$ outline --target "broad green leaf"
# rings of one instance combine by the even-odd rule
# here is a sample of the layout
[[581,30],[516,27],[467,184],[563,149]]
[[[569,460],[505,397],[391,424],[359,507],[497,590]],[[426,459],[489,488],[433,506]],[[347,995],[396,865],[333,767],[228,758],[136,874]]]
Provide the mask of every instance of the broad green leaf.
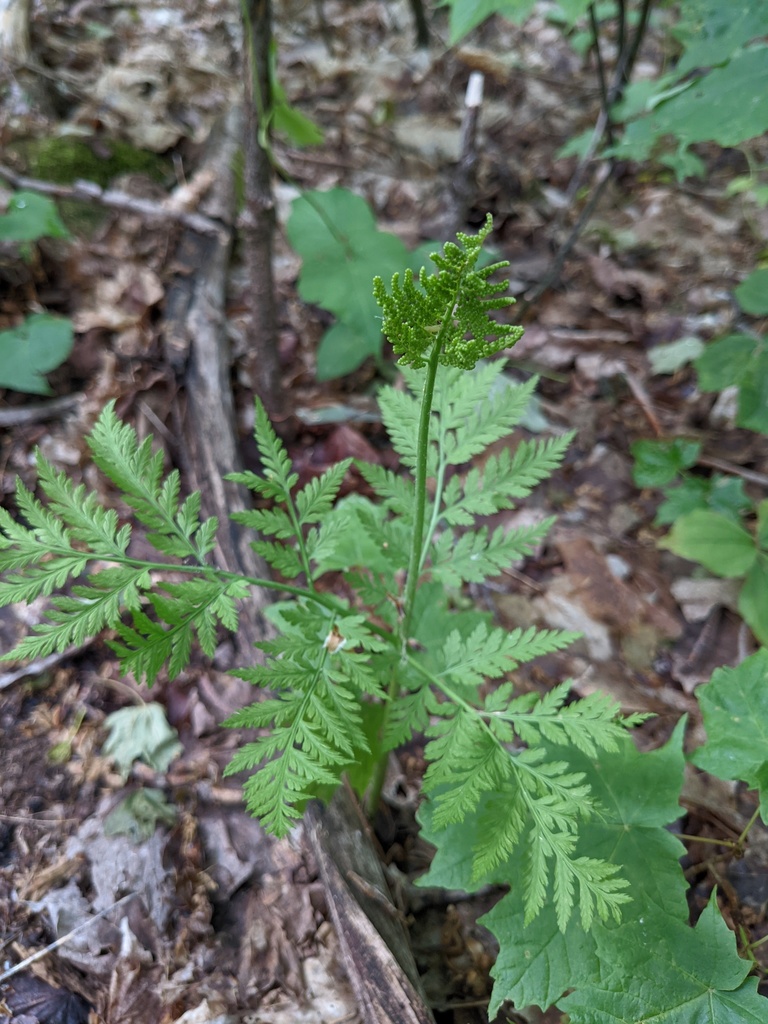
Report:
[[757,556],[757,547],[751,534],[726,516],[706,510],[696,510],[676,520],[671,531],[658,545],[684,558],[698,562],[717,575],[728,578],[743,576],[749,571]]
[[768,498],[759,503],[757,510],[757,526],[756,533],[758,545],[764,552],[768,552]]
[[571,1024],[616,1024],[620,1022],[657,1022],[665,1024],[764,1024],[768,1010],[768,1001],[757,993],[757,977],[746,978],[753,965],[737,955],[735,937],[723,920],[714,895],[694,928],[668,917],[650,915],[630,923],[617,934],[601,927],[596,928],[599,975],[560,1002],[559,1007],[568,1014]]
[[768,129],[768,47],[761,45],[741,51],[724,67],[714,69],[703,81],[670,104],[669,120],[662,119],[662,131],[671,128],[684,141],[688,143],[711,140],[722,146],[736,146],[745,141],[761,135]]
[[[684,761],[682,746],[683,729],[680,725],[666,747],[650,753],[640,753],[628,738],[617,753],[591,758],[570,748],[548,747],[548,757],[566,757],[571,770],[583,772],[598,808],[595,814],[580,826],[579,854],[603,858],[621,867],[621,875],[629,881],[632,902],[622,907],[622,923],[608,930],[621,937],[628,923],[650,913],[687,920],[686,885],[678,861],[684,847],[664,827],[680,816],[679,795],[682,784]],[[473,881],[473,856],[484,826],[482,808],[460,823],[438,832],[432,827],[433,807],[427,802],[419,812],[423,837],[439,846],[429,871],[418,884],[471,890],[484,883],[510,884],[511,890],[481,921],[498,939],[500,952],[492,973],[496,981],[489,1013],[492,1017],[506,998],[520,1007],[534,1003],[545,1008],[556,1002],[567,989],[581,986],[597,975],[600,966],[594,934],[585,932],[575,914],[563,934],[559,930],[553,905],[547,904],[534,921],[526,926],[521,882],[527,869],[527,851],[522,848],[483,878]]]
[[356,368],[369,356],[379,354],[381,347],[381,322],[378,307],[372,293],[371,281],[377,273],[387,279],[410,263],[405,245],[396,236],[378,230],[372,211],[364,199],[345,189],[337,188],[327,192],[311,191],[305,193],[293,202],[287,229],[289,240],[303,261],[298,287],[302,298],[332,312],[338,320],[337,330],[323,346],[321,370],[325,377],[337,376]]
[[143,788],[129,795],[116,806],[107,816],[104,821],[104,835],[126,834],[138,843],[150,839],[160,821],[171,826],[176,821],[177,811],[173,805],[167,802],[161,790]]
[[614,152],[622,158],[645,159],[657,141],[666,136],[673,136],[683,148],[697,142],[714,141],[723,146],[735,146],[768,130],[768,46],[754,46],[735,55],[725,67],[718,67],[691,83],[688,88],[655,106],[653,110],[628,125]]
[[763,316],[768,315],[768,268],[761,268],[756,270],[745,279],[735,290],[735,296],[741,308],[747,313],[754,316]]
[[707,509],[721,514],[737,523],[741,522],[741,516],[752,507],[752,501],[745,492],[743,479],[716,474],[709,478],[688,475],[676,486],[665,489],[665,500],[659,507],[655,521],[655,525],[666,525],[674,523],[680,517],[697,509]]
[[47,314],[33,314],[17,327],[0,332],[0,386],[31,394],[50,394],[51,390],[43,375],[57,367],[67,359],[73,347],[73,333],[71,321]]
[[102,749],[103,754],[114,759],[119,770],[126,776],[135,760],[141,760],[159,772],[165,772],[170,764],[182,751],[176,730],[168,724],[164,708],[155,702],[121,709],[107,716],[104,723],[109,735]]
[[657,345],[649,351],[648,355],[652,370],[657,374],[673,374],[683,367],[703,354],[705,347],[699,338],[690,336],[668,344]]
[[19,191],[12,196],[8,206],[8,212],[0,217],[0,240],[5,241],[32,242],[44,237],[61,238],[68,238],[70,234],[61,220],[55,204],[47,197],[28,191]]
[[768,555],[761,552],[749,571],[739,594],[738,605],[738,610],[760,643],[768,646]]
[[724,64],[741,48],[752,40],[768,34],[768,5],[750,0],[688,0],[680,6],[681,17],[673,33],[685,49],[675,69],[678,75],[684,75],[694,70]]
[[748,371],[742,378],[740,382],[738,409],[736,421],[739,426],[764,434],[768,434],[768,352],[767,339],[763,339],[760,345],[756,349]]
[[681,438],[677,438],[667,441],[640,440],[631,444],[631,452],[634,458],[633,477],[635,484],[639,487],[660,487],[672,481],[680,471],[694,465],[698,458],[701,450],[701,443]]
[[450,7],[450,45],[454,45],[471,31],[492,15],[499,14],[519,24],[529,15],[535,4],[535,0],[447,0]]
[[768,650],[763,647],[735,668],[723,667],[715,671],[710,682],[698,688],[696,694],[700,705],[708,740],[692,753],[691,760],[695,765],[723,779],[743,781],[752,788],[760,789],[761,811],[764,819],[768,819],[768,806],[765,801],[768,763]]
[[718,392],[731,385],[739,385],[749,370],[759,344],[756,338],[741,334],[727,336],[709,344],[703,354],[695,360],[695,366],[698,376],[699,387],[706,392]]

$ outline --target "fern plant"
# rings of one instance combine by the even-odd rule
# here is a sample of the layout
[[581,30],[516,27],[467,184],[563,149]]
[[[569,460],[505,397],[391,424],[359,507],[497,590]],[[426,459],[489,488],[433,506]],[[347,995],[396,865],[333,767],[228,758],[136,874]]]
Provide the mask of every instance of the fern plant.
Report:
[[[260,643],[264,663],[236,671],[266,696],[232,716],[228,725],[258,729],[258,737],[237,751],[227,771],[251,773],[243,786],[248,807],[270,832],[282,837],[298,821],[308,800],[332,793],[345,772],[374,808],[380,795],[387,753],[417,733],[427,736],[424,791],[429,801],[433,836],[482,808],[483,821],[472,854],[476,878],[506,861],[513,850],[523,848],[522,890],[527,921],[551,901],[563,930],[577,907],[581,923],[619,917],[628,884],[615,864],[577,852],[581,825],[602,812],[584,772],[569,767],[569,750],[589,758],[626,747],[626,732],[641,716],[620,717],[614,704],[598,695],[569,704],[567,682],[543,696],[515,694],[507,675],[519,664],[563,647],[574,638],[567,632],[495,628],[487,614],[453,608],[450,595],[466,583],[478,583],[535,549],[551,521],[511,531],[479,525],[478,520],[514,505],[559,464],[571,436],[519,443],[462,474],[461,468],[515,428],[536,384],[504,385],[502,360],[475,365],[516,342],[523,329],[495,322],[489,314],[512,303],[492,277],[505,263],[477,269],[481,247],[492,226],[490,217],[477,236],[460,235],[431,258],[436,270],[373,283],[385,331],[400,358],[406,389],[385,388],[380,399],[383,421],[406,472],[401,476],[376,465],[356,464],[375,496],[336,499],[351,460],[345,460],[303,487],[260,402],[256,404],[255,433],[262,469],[231,476],[252,490],[261,506],[233,517],[256,532],[255,548],[281,578],[254,578],[220,570],[212,560],[217,522],[200,518],[200,494],[181,499],[179,473],[162,476],[162,458],[107,406],[87,439],[94,461],[117,488],[159,555],[155,562],[134,558],[130,546],[132,527],[36,454],[42,503],[19,481],[15,499],[25,525],[0,508],[0,603],[28,602],[52,594],[49,616],[5,658],[41,657],[108,628],[123,670],[152,684],[164,668],[173,677],[188,663],[194,639],[211,656],[221,628],[238,628],[238,603],[255,586],[279,591],[285,598],[270,609],[278,636]],[[322,590],[323,576],[341,572],[348,598]]]

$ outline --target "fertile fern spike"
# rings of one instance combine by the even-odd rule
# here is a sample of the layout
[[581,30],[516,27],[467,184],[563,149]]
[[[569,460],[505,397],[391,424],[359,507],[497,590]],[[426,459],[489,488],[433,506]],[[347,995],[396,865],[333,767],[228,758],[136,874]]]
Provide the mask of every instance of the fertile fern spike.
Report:
[[[374,278],[374,295],[384,314],[382,329],[400,358],[398,364],[423,367],[438,334],[442,334],[440,363],[462,369],[472,369],[477,361],[515,344],[524,333],[521,327],[496,323],[489,315],[490,311],[507,307],[516,301],[509,297],[496,297],[507,288],[505,283],[492,283],[489,279],[492,274],[509,265],[504,261],[476,270],[476,265],[483,243],[492,229],[492,217],[488,215],[484,226],[476,236],[457,233],[458,244],[446,243],[442,252],[429,256],[438,269],[429,276],[423,267],[416,285],[411,269],[406,270],[401,285],[399,273],[394,275],[389,296],[381,277]],[[487,340],[489,335],[495,336],[493,341]]]

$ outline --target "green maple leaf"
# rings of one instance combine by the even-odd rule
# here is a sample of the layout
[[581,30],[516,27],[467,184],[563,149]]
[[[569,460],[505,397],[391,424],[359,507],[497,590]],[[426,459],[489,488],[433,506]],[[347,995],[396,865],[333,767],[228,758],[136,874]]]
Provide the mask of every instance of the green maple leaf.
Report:
[[559,1006],[568,1013],[571,1024],[614,1024],[618,1022],[662,1022],[666,1024],[763,1024],[768,1018],[768,1002],[757,993],[757,978],[746,978],[752,964],[737,955],[734,936],[723,921],[714,896],[693,930],[683,922],[652,916],[628,924],[620,933],[620,938],[604,929],[596,929],[598,956],[602,968],[595,980],[563,999]]
[[711,681],[697,690],[708,738],[706,743],[695,751],[691,759],[695,765],[723,779],[743,781],[760,791],[762,820],[768,820],[768,805],[765,800],[768,789],[768,650],[762,648],[735,668],[721,668],[715,671]]
[[520,850],[481,880],[472,880],[473,850],[482,821],[482,809],[459,824],[438,832],[431,831],[429,804],[420,813],[425,839],[439,842],[438,853],[423,884],[470,890],[488,882],[511,884],[511,891],[481,921],[499,940],[500,951],[493,973],[495,984],[489,1012],[492,1017],[506,998],[521,1006],[535,1004],[545,1008],[555,1003],[566,990],[593,982],[611,961],[611,948],[599,952],[595,936],[598,931],[612,936],[616,949],[624,943],[624,931],[631,922],[650,917],[664,921],[687,921],[686,884],[677,860],[684,851],[681,843],[663,827],[680,815],[679,800],[684,762],[682,748],[683,726],[679,725],[666,747],[642,755],[628,738],[617,753],[602,753],[598,761],[572,749],[552,748],[547,756],[567,756],[570,770],[584,772],[600,810],[580,827],[581,841],[577,852],[621,865],[621,875],[629,881],[632,902],[622,907],[622,923],[594,927],[586,933],[577,914],[573,915],[564,933],[559,930],[554,906],[550,902],[533,922],[526,926],[522,886],[518,883],[525,870],[526,851]]

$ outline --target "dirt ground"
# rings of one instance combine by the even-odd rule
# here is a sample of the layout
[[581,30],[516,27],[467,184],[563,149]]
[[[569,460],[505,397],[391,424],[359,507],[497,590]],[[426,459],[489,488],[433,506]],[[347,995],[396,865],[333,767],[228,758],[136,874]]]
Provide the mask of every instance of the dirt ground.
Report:
[[[227,675],[235,650],[224,637],[213,661],[196,654],[191,669],[149,691],[120,675],[116,656],[101,639],[26,671],[5,663],[0,677],[0,972],[77,928],[66,942],[0,988],[0,1012],[20,1023],[349,1024],[360,1019],[309,827],[277,843],[244,813],[237,782],[221,775],[240,738],[219,723],[248,697],[248,686]],[[733,426],[733,414],[697,390],[691,368],[654,375],[648,355],[658,345],[693,336],[707,341],[739,326],[732,290],[754,267],[768,231],[768,213],[745,197],[725,198],[724,186],[745,164],[742,153],[702,146],[707,178],[680,184],[653,166],[619,168],[565,266],[562,279],[523,311],[526,333],[511,355],[516,373],[541,373],[536,429],[578,431],[563,466],[521,509],[498,515],[504,526],[555,512],[558,522],[541,552],[468,596],[509,628],[537,624],[580,630],[582,641],[516,674],[524,691],[571,677],[577,694],[606,690],[627,710],[655,713],[637,738],[646,748],[663,743],[686,712],[693,746],[703,735],[693,691],[720,665],[735,664],[753,649],[726,582],[702,581],[685,562],[656,547],[659,492],[641,491],[632,483],[630,445],[640,438],[683,435],[702,440],[707,458],[739,476],[748,467],[747,493],[764,496],[768,472],[766,439]],[[496,19],[450,50],[444,16],[434,13],[431,47],[417,50],[408,2],[296,2],[277,5],[279,78],[292,102],[321,126],[325,141],[307,149],[276,141],[285,179],[275,182],[279,223],[275,261],[281,376],[287,415],[281,428],[304,480],[346,455],[386,460],[386,441],[374,408],[379,372],[371,360],[348,377],[317,383],[314,355],[330,315],[302,303],[295,288],[300,263],[282,230],[298,189],[348,187],[368,199],[381,226],[412,246],[481,224],[487,210],[495,219],[494,246],[510,263],[511,293],[523,297],[545,272],[585,197],[564,204],[576,159],[557,159],[558,148],[592,123],[599,107],[594,73],[542,15],[517,28]],[[1,164],[25,174],[41,139],[83,138],[102,162],[122,143],[157,156],[149,171],[122,173],[108,184],[130,200],[121,208],[65,200],[60,208],[76,237],[41,244],[30,262],[0,246],[0,330],[34,307],[72,316],[77,338],[72,357],[50,376],[55,403],[43,417],[27,395],[0,393],[0,466],[3,503],[12,509],[15,477],[33,483],[32,449],[113,500],[89,465],[83,437],[109,398],[144,437],[152,432],[172,465],[189,466],[194,429],[184,376],[168,345],[170,282],[180,274],[182,221],[147,215],[175,189],[188,189],[177,209],[197,211],[211,182],[197,177],[211,132],[241,95],[239,7],[223,0],[122,5],[49,1],[31,7],[29,48],[2,72]],[[414,823],[423,752],[417,740],[393,760],[375,838],[437,1024],[486,1023],[494,940],[476,921],[498,896],[416,891],[411,884],[431,856]],[[692,842],[685,863],[694,911],[706,904],[716,877],[725,918],[754,941],[766,935],[768,832],[757,824],[745,859],[712,861],[711,847]],[[162,705],[181,747],[163,770],[136,761],[125,774],[103,752],[107,715],[152,701]],[[255,463],[250,431],[256,370],[246,344],[249,281],[236,249],[222,313],[232,352],[231,386],[244,461]],[[738,787],[709,788],[690,778],[678,831],[694,835],[740,834],[755,806]],[[471,70],[486,75],[471,195],[456,190],[464,90]],[[163,795],[166,818],[115,832],[112,814],[125,797],[148,790]],[[35,606],[0,610],[0,649],[8,650],[42,614]],[[496,1020],[556,1024],[560,1012],[516,1007]],[[637,74],[655,75],[664,59],[659,37],[650,34]],[[765,161],[765,141],[752,148]]]

